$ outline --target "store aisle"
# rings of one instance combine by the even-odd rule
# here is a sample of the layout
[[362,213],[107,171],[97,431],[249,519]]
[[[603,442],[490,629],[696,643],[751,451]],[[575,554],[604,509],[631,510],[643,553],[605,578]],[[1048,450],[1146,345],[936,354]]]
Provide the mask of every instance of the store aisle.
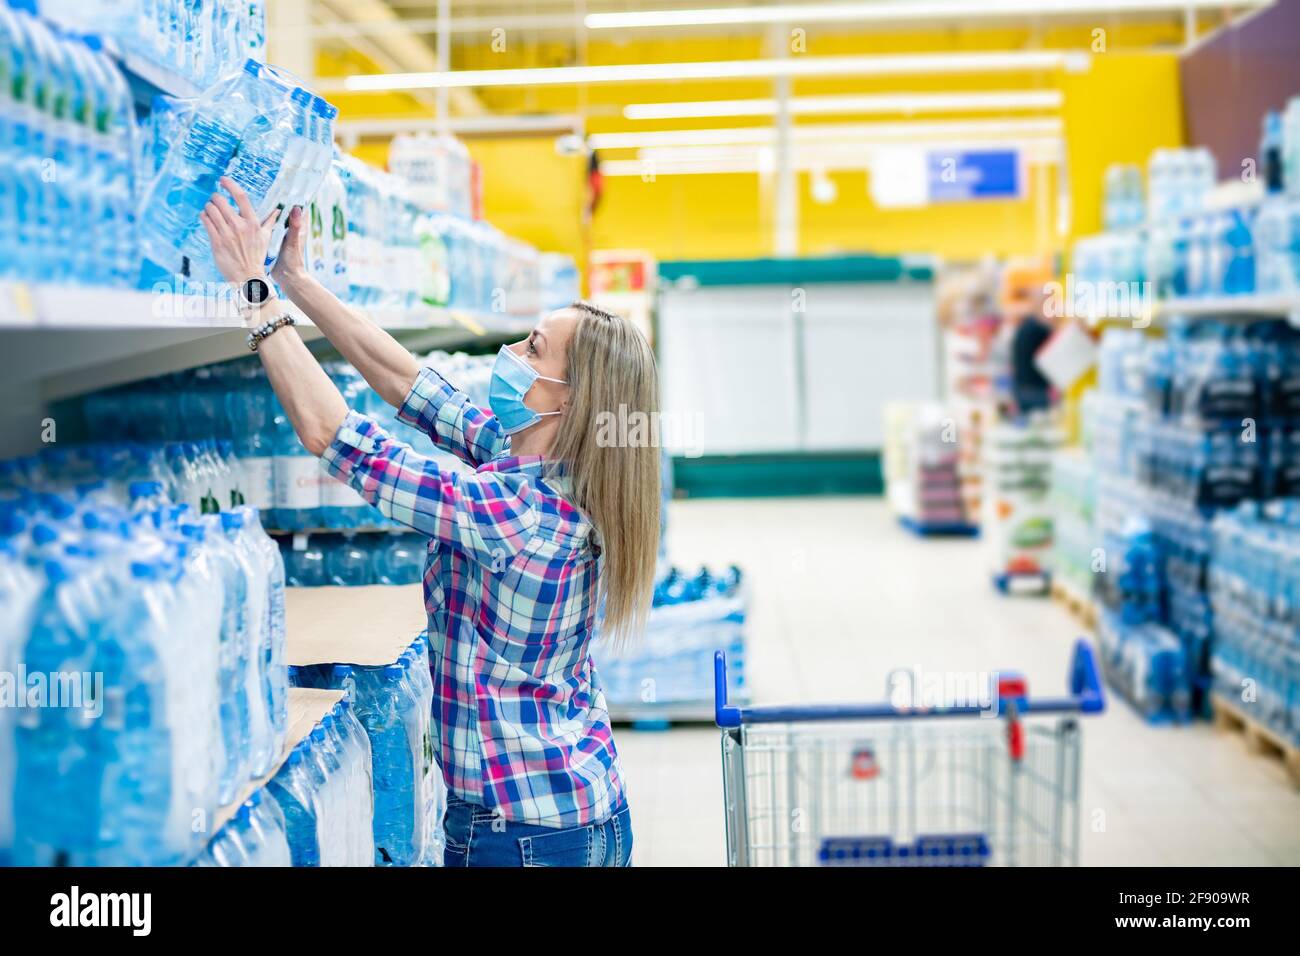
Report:
[[[669,553],[677,565],[743,563],[752,588],[748,671],[757,702],[884,699],[887,672],[897,667],[930,670],[1018,669],[1027,676],[1033,695],[1062,692],[1071,643],[1081,629],[1065,611],[1047,599],[1002,599],[990,586],[983,549],[977,540],[920,540],[899,529],[878,497],[674,501],[669,522]],[[1300,793],[1290,788],[1278,761],[1248,754],[1241,739],[1201,724],[1188,728],[1150,728],[1120,700],[1113,700],[1104,716],[1086,721],[1082,803],[1081,864],[1164,865],[1300,864]],[[643,733],[624,728],[616,736],[630,784],[637,838],[634,861],[637,865],[721,865],[725,859],[718,732],[710,727]]]

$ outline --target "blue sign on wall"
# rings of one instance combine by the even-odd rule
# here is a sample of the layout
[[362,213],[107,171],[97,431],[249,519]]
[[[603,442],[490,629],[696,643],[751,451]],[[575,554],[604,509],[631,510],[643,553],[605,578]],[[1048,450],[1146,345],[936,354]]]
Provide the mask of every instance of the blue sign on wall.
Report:
[[952,202],[979,199],[999,199],[1020,198],[1022,194],[1020,154],[1018,150],[963,150],[930,152],[928,159],[929,198],[931,202]]

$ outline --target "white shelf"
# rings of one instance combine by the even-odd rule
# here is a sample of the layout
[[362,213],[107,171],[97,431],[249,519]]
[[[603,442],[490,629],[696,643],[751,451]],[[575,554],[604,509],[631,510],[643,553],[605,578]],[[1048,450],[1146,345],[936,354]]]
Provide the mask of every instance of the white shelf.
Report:
[[134,86],[150,95],[157,92],[180,98],[190,98],[198,96],[201,91],[197,85],[164,66],[155,63],[132,52],[110,49],[112,55]]
[[1156,311],[1160,316],[1181,315],[1192,317],[1214,316],[1263,317],[1276,317],[1294,320],[1300,313],[1300,297],[1277,295],[1242,295],[1168,299],[1157,302]]
[[[0,391],[10,406],[17,397],[40,404],[140,379],[248,355],[242,323],[232,300],[124,289],[41,285],[0,281]],[[486,339],[508,336],[521,337],[535,324],[536,316],[470,312],[423,306],[413,309],[360,308],[363,313],[416,348],[462,348]],[[293,306],[304,342],[321,340],[321,332]],[[19,431],[31,433],[30,421],[44,416],[29,408],[20,416]],[[0,439],[8,439],[9,431],[0,422]]]
[[[47,285],[7,282],[0,284],[0,330],[40,328],[90,330],[221,330],[242,328],[242,322],[232,298],[204,297],[127,289]],[[388,330],[419,330],[435,328],[458,328],[475,335],[524,334],[536,323],[537,315],[490,313],[421,305],[413,308],[371,307],[351,307]],[[287,305],[302,324],[311,325],[310,319],[291,303]]]
[[1138,328],[1160,324],[1173,317],[1182,317],[1190,319],[1220,318],[1226,320],[1253,320],[1269,318],[1285,319],[1300,328],[1300,297],[1275,295],[1241,295],[1237,296],[1185,297],[1166,299],[1155,302],[1146,323],[1139,322],[1138,317],[1101,315],[1097,313],[1075,315],[1092,328],[1106,322],[1133,325]]

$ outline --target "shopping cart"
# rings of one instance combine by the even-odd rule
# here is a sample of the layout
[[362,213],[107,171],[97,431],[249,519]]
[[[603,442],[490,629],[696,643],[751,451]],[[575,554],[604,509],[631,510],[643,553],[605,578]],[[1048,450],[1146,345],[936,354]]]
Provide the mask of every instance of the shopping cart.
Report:
[[885,866],[1075,865],[1078,859],[1080,735],[1077,715],[1102,712],[1104,699],[1093,649],[1081,639],[1073,648],[1068,697],[1030,700],[1024,679],[1015,674],[998,674],[996,698],[987,705],[903,708],[888,705],[848,705],[739,707],[728,705],[725,655],[715,654],[715,718],[721,729],[728,863],[733,866],[830,865]]

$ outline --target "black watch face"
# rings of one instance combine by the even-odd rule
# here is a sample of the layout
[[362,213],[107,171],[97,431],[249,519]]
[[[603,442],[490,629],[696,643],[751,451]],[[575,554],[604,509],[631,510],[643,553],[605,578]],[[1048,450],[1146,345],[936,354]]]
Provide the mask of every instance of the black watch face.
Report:
[[269,288],[266,282],[260,279],[249,279],[244,286],[244,294],[247,301],[254,305],[258,305],[266,301],[269,297]]

